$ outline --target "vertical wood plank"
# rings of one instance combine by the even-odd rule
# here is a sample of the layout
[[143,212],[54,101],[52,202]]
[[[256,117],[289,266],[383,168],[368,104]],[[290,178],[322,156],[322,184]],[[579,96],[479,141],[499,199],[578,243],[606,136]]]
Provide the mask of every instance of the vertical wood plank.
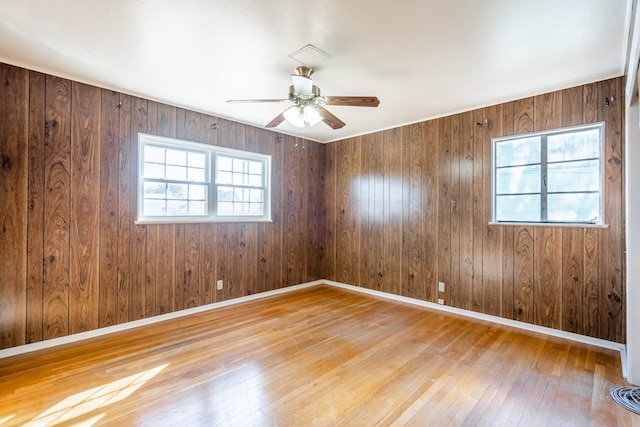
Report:
[[602,243],[601,274],[601,297],[602,311],[600,332],[604,339],[619,342],[624,341],[625,329],[623,323],[623,286],[622,282],[623,238],[623,181],[622,169],[623,137],[623,121],[624,115],[622,111],[624,99],[621,79],[611,79],[599,83],[600,87],[600,92],[603,97],[613,97],[613,101],[606,107],[602,98],[600,101],[602,106],[599,114],[600,120],[606,121],[605,132],[604,178],[604,212],[614,213],[618,208],[622,211],[619,215],[611,214],[607,220],[608,228],[601,230]]
[[44,234],[45,166],[45,85],[46,78],[44,74],[31,71],[29,75],[29,153],[28,180],[29,196],[27,222],[27,266],[28,278],[26,298],[27,300],[26,343],[38,342],[43,339],[43,288]]
[[534,247],[534,231],[533,227],[519,226],[514,228],[514,306],[513,319],[529,323],[534,323],[534,296],[533,292],[535,279],[534,268],[535,268]]
[[484,265],[483,261],[484,229],[485,225],[483,215],[483,200],[491,195],[485,195],[483,183],[484,167],[491,168],[484,163],[484,141],[485,123],[484,110],[480,109],[473,112],[474,122],[475,122],[473,138],[474,157],[473,180],[473,209],[474,213],[473,222],[473,267],[474,271],[472,289],[472,299],[471,310],[479,312],[483,312],[483,276]]
[[100,187],[97,191],[100,196],[100,235],[99,258],[100,280],[98,316],[98,322],[101,327],[111,326],[117,323],[118,313],[118,225],[119,199],[118,195],[119,177],[118,139],[119,135],[120,97],[118,93],[107,90],[101,92],[102,99],[100,139],[99,146],[100,170]]
[[385,264],[386,278],[385,291],[394,294],[399,294],[401,290],[402,276],[402,210],[403,203],[402,199],[403,189],[402,162],[402,145],[395,142],[400,140],[401,128],[385,131],[384,145],[388,154],[385,158],[385,193],[387,197],[385,204],[387,214],[385,218],[385,228],[387,232],[385,239]]
[[324,203],[327,209],[326,214],[325,229],[323,235],[323,245],[325,253],[322,270],[328,280],[337,280],[336,275],[336,267],[337,263],[336,252],[336,238],[338,231],[336,220],[336,212],[338,203],[336,199],[337,189],[337,147],[339,144],[334,143],[325,145],[325,182]]
[[599,248],[599,241],[600,231],[593,228],[585,229],[583,243],[584,247],[583,251],[584,267],[584,284],[583,333],[588,336],[601,337],[600,330],[600,319],[601,315],[600,300],[600,273],[599,260],[601,256]]
[[460,194],[459,198],[460,224],[460,280],[457,293],[457,307],[465,309],[471,309],[474,268],[473,254],[474,252],[473,229],[474,220],[473,199],[474,151],[474,141],[473,136],[476,125],[473,120],[473,112],[468,112],[460,115]]
[[[452,121],[451,117],[437,119],[438,125],[438,139],[434,148],[437,148],[437,183],[438,193],[437,197],[438,203],[438,212],[437,225],[438,229],[437,246],[437,255],[438,281],[444,282],[450,289],[458,284],[451,281],[452,277],[453,259],[454,253],[451,247],[451,243],[453,228],[452,209],[455,203],[451,196],[451,188],[452,184],[451,171]],[[447,297],[451,292],[446,292],[443,294],[437,294],[441,297]],[[445,303],[449,304],[446,298]]]
[[384,140],[384,132],[376,132],[374,136],[373,148],[375,153],[372,166],[373,188],[373,215],[370,219],[374,225],[372,246],[374,249],[374,255],[372,269],[374,273],[373,278],[372,288],[380,291],[384,289],[385,275],[386,275],[384,259],[384,217],[385,213],[384,206],[384,165],[385,161]]
[[131,184],[132,168],[131,157],[131,145],[132,97],[120,94],[120,98],[117,105],[119,112],[118,145],[118,210],[117,225],[117,287],[118,291],[117,304],[118,309],[116,322],[120,324],[131,320],[132,293],[131,288],[131,278],[132,274],[131,263],[132,208],[131,195],[132,191]]
[[284,210],[284,203],[283,180],[284,172],[283,168],[284,162],[284,147],[283,138],[279,135],[275,137],[273,133],[269,132],[270,139],[269,144],[272,148],[272,213],[273,221],[268,231],[268,237],[271,247],[270,252],[271,254],[269,271],[271,271],[270,280],[266,289],[278,289],[284,286],[281,266],[283,262],[283,248]]
[[357,224],[359,212],[357,196],[354,192],[354,188],[357,183],[356,177],[360,176],[360,141],[357,137],[342,142],[337,153],[338,158],[337,193],[336,197],[341,207],[337,213],[337,244],[336,267],[337,281],[345,283],[356,284],[360,283],[359,274],[360,252],[358,251],[359,235]]
[[536,276],[534,280],[534,322],[538,325],[558,329],[562,327],[560,312],[561,308],[562,240],[562,234],[560,229],[556,227],[536,227],[534,232],[535,250],[534,255]]
[[357,178],[356,189],[356,195],[358,207],[358,223],[360,239],[359,248],[361,259],[359,275],[361,279],[361,286],[372,289],[375,282],[374,271],[375,255],[373,245],[373,235],[375,227],[374,220],[374,197],[375,199],[372,166],[374,154],[374,135],[370,134],[359,137],[362,153],[360,167],[361,172]]
[[45,100],[46,108],[45,141],[45,186],[44,215],[45,219],[44,238],[44,295],[43,306],[44,340],[67,335],[69,331],[69,289],[70,200],[71,160],[71,82],[67,80],[47,75]]
[[[414,298],[427,299],[427,287],[432,278],[428,278],[423,264],[435,265],[436,261],[433,257],[434,253],[425,254],[424,245],[429,243],[429,239],[425,239],[424,218],[431,216],[430,212],[434,210],[431,203],[428,208],[424,202],[423,186],[432,190],[434,186],[424,183],[425,175],[423,171],[424,162],[422,128],[422,124],[414,124],[409,126],[410,138],[409,207],[409,231],[410,239],[408,273],[408,295]],[[435,200],[435,195],[428,193],[429,201]]]
[[28,173],[29,159],[25,146],[29,133],[28,119],[29,115],[29,71],[0,63],[0,115],[3,121],[0,130],[0,211],[0,269],[3,273],[0,279],[1,288],[0,309],[0,348],[10,347],[25,344],[26,336],[27,303],[26,299],[27,269],[27,231]]
[[461,272],[462,268],[461,257],[461,197],[460,190],[461,186],[460,182],[461,144],[461,115],[459,114],[451,117],[451,133],[450,168],[451,172],[450,199],[451,236],[450,243],[451,263],[450,268],[449,281],[450,285],[445,287],[445,302],[447,298],[452,301],[452,305],[460,308],[461,292]]
[[[101,90],[95,87],[74,82],[72,84],[71,178],[70,253],[70,296],[69,301],[70,321],[70,333],[84,332],[98,327],[98,317],[96,311],[99,295],[99,250],[100,206],[109,209],[110,216],[115,218],[115,212],[112,207],[102,205],[100,194],[101,171],[100,132]],[[115,230],[109,237],[115,242]]]

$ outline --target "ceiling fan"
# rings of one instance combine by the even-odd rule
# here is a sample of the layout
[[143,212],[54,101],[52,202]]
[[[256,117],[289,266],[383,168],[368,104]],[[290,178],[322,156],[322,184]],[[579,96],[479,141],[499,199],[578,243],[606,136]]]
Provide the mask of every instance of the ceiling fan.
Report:
[[314,70],[306,66],[298,66],[295,74],[291,74],[292,84],[289,89],[289,97],[285,99],[262,99],[228,100],[228,103],[278,102],[291,101],[294,105],[288,108],[273,119],[265,127],[270,128],[278,126],[285,120],[297,127],[313,126],[322,120],[333,129],[340,129],[346,124],[326,109],[325,105],[376,107],[380,104],[378,98],[373,96],[322,96],[318,87],[314,85],[310,77]]

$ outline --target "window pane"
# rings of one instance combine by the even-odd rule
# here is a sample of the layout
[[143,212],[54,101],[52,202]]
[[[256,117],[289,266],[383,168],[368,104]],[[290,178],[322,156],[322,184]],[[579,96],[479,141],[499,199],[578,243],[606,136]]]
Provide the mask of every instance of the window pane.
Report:
[[555,164],[548,164],[547,186],[548,192],[565,192],[588,191],[599,191],[600,185],[600,173],[599,160],[590,160],[586,161],[580,161]]
[[231,202],[219,202],[218,205],[218,214],[221,215],[232,215],[233,213],[233,203]]
[[249,173],[258,175],[262,175],[262,162],[249,162]]
[[263,190],[253,189],[251,189],[250,192],[249,200],[252,202],[262,202],[263,200]]
[[188,184],[182,184],[168,183],[167,186],[167,199],[181,199],[186,200],[187,198]]
[[249,175],[249,180],[248,185],[256,187],[260,187],[263,185],[262,182],[262,176],[258,175]]
[[548,136],[547,143],[548,161],[553,162],[593,158],[600,158],[600,128]]
[[246,161],[241,159],[238,159],[234,158],[233,161],[233,171],[236,172],[246,172],[245,167]]
[[189,168],[188,171],[188,179],[189,181],[202,182],[206,182],[205,175],[205,171],[204,169],[196,168]]
[[541,220],[540,207],[540,195],[523,195],[509,196],[496,196],[496,221],[538,222]]
[[218,201],[222,202],[233,201],[233,188],[231,187],[219,187],[218,190]]
[[219,184],[231,184],[232,182],[232,173],[228,172],[220,171],[219,170],[217,174],[217,178],[216,182]]
[[262,215],[263,213],[263,206],[265,206],[261,203],[251,203],[250,208],[250,214],[253,215]]
[[232,169],[232,159],[228,157],[222,156],[218,156],[217,159],[217,168],[218,170],[231,171]]
[[154,163],[165,163],[165,149],[161,147],[152,146],[147,144],[144,148],[144,161]]
[[166,212],[165,207],[165,200],[151,200],[145,199],[143,205],[144,215],[149,216],[164,216]]
[[206,200],[206,186],[202,185],[189,185],[189,200]]
[[206,166],[206,154],[203,153],[199,153],[192,152],[188,153],[188,165],[189,167],[200,168],[204,169]]
[[578,222],[596,222],[602,220],[599,218],[600,206],[600,198],[598,193],[574,193],[570,194],[548,194],[547,216],[549,221]]
[[167,200],[167,214],[174,216],[183,216],[188,214],[188,202],[185,200]]
[[174,165],[187,166],[187,152],[183,151],[171,150],[168,149],[166,154],[167,156],[167,164]]
[[186,167],[176,166],[167,166],[166,170],[166,179],[173,180],[180,180],[185,181],[186,179]]
[[541,172],[541,168],[539,164],[535,166],[525,166],[502,168],[496,170],[496,194],[540,193]]
[[166,183],[146,182],[144,184],[144,199],[164,199],[166,196]]
[[232,181],[231,183],[235,185],[245,185],[245,175],[241,173],[233,173]]
[[206,215],[207,211],[205,202],[199,201],[190,201],[188,207],[189,211],[189,215]]
[[513,166],[540,163],[541,159],[540,152],[540,136],[523,138],[505,141],[499,141],[495,143],[496,167],[507,166]]
[[162,164],[148,163],[144,163],[144,169],[143,173],[144,177],[148,178],[152,178],[161,179],[165,178],[165,166]]

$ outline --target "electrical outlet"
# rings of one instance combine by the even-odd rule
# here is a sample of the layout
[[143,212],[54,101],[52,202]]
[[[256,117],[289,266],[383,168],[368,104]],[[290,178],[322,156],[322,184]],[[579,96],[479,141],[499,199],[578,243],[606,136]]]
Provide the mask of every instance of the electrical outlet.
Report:
[[217,290],[222,290],[223,288],[223,280],[217,280]]
[[438,284],[438,288],[439,292],[445,292],[445,283],[443,282],[439,282]]
[[440,298],[437,300],[437,302],[438,304],[443,305],[444,305],[444,299]]

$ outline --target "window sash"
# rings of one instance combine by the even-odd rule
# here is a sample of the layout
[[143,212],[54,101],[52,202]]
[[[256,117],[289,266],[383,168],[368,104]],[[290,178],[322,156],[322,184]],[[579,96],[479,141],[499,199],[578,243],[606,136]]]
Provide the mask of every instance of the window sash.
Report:
[[[550,223],[573,224],[603,224],[603,155],[604,145],[603,141],[604,129],[604,123],[597,124],[502,138],[497,138],[492,141],[493,156],[492,193],[493,221],[499,223]],[[589,144],[576,144],[580,150],[591,153],[589,157],[583,157],[571,155],[574,151],[569,149],[569,159],[549,160],[549,138],[567,135],[579,135],[593,130],[597,131],[599,157],[594,157],[592,151],[583,148]],[[584,187],[580,187],[580,182],[575,190],[556,190],[549,187],[560,187],[561,183],[557,181],[549,182],[550,167],[553,172],[554,165],[560,165],[564,168],[569,168],[573,165],[597,161],[597,189],[593,189],[593,183],[583,183]],[[580,195],[587,206],[593,205],[593,194],[598,194],[597,217],[592,219],[580,218],[571,218],[557,219],[562,211],[555,210],[550,214],[549,201],[556,201],[558,195],[577,196],[573,198],[569,197],[563,202],[580,200]],[[515,163],[511,164],[504,160],[504,156],[498,161],[498,151],[502,149],[498,144],[514,142],[521,140],[520,145],[528,144],[529,148],[537,144],[530,144],[536,137],[539,141],[539,162],[516,159]],[[502,181],[500,171],[513,171],[514,175],[526,168],[534,168],[539,166],[539,189],[534,189],[530,186],[516,187],[515,191],[505,190],[504,178]],[[531,197],[539,197],[539,215],[523,213],[523,220],[508,211],[498,212],[502,202],[507,203],[520,197],[520,206],[528,199],[527,205],[531,208]],[[582,142],[582,138],[577,141]]]

